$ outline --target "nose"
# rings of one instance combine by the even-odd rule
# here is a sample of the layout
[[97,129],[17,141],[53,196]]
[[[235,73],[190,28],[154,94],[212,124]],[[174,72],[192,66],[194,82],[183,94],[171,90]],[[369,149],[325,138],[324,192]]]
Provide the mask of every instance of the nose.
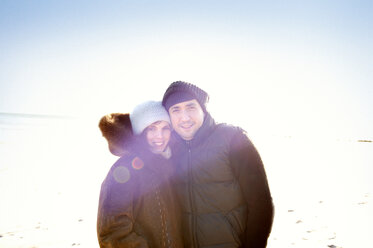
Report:
[[161,130],[157,130],[154,135],[154,137],[158,138],[162,138],[163,136],[162,131]]
[[182,111],[181,116],[181,120],[184,121],[188,121],[190,118],[189,114],[185,111]]

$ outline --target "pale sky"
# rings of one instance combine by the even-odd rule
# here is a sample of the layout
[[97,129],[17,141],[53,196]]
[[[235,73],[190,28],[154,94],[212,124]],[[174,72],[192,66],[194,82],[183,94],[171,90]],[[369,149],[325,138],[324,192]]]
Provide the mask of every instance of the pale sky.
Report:
[[209,107],[215,118],[219,121],[242,125],[246,128],[275,134],[296,135],[312,135],[316,134],[358,138],[373,138],[373,38],[373,1],[276,1],[59,1],[12,1],[0,0],[0,112],[15,113],[66,115],[74,116],[85,115],[97,117],[110,112],[129,112],[137,104],[145,100],[160,100],[167,86],[174,81],[182,80],[194,83],[207,91],[211,98]]
[[[12,113],[54,115],[81,117],[83,121],[52,119],[51,123],[23,130],[6,130],[0,151],[3,167],[1,172],[0,189],[8,201],[2,204],[0,214],[4,228],[12,223],[41,222],[44,226],[44,218],[54,225],[48,225],[53,240],[71,240],[72,233],[82,237],[81,224],[85,225],[85,235],[93,247],[97,245],[95,225],[96,205],[100,183],[116,158],[109,153],[105,139],[101,137],[97,124],[102,115],[114,112],[130,112],[135,105],[147,100],[160,100],[169,84],[178,79],[196,84],[210,94],[209,110],[217,121],[237,125],[245,128],[260,152],[267,170],[279,219],[272,233],[283,242],[300,238],[298,224],[286,229],[288,206],[307,211],[304,217],[313,218],[318,210],[307,204],[314,199],[317,203],[327,197],[332,208],[325,210],[325,216],[318,219],[324,228],[324,222],[341,238],[365,245],[371,225],[370,206],[358,211],[344,211],[353,206],[346,200],[361,189],[371,192],[372,156],[372,143],[334,142],[340,140],[373,139],[373,1],[341,0],[280,1],[276,0],[251,1],[217,0],[160,1],[154,0],[113,1],[79,0],[0,0],[0,113]],[[75,230],[69,221],[83,213],[87,217]],[[352,218],[346,220],[347,225],[339,225],[340,216],[346,213]],[[81,201],[83,193],[85,202],[81,204],[69,204]],[[69,234],[61,237],[59,229]],[[289,142],[300,137],[302,142]],[[356,226],[364,227],[354,233]]]

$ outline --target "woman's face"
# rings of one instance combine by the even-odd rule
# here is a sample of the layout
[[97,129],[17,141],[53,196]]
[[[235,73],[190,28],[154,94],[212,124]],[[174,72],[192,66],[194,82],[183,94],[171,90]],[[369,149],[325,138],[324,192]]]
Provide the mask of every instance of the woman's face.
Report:
[[164,151],[168,144],[170,138],[171,132],[170,124],[168,122],[164,121],[159,121],[153,123],[147,127],[146,132],[146,136],[147,142],[150,146],[150,150],[154,153],[160,153]]

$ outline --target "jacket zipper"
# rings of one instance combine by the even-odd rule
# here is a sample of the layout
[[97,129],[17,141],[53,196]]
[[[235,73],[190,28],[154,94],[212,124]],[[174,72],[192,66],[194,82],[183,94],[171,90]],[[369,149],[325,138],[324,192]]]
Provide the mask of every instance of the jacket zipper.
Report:
[[168,231],[166,218],[165,214],[164,207],[161,201],[160,192],[159,188],[157,186],[156,193],[155,191],[157,201],[159,208],[159,212],[161,220],[162,238],[162,242],[163,246],[161,247],[171,247],[170,242],[169,233]]
[[192,243],[192,247],[197,247],[196,227],[196,223],[195,206],[194,198],[192,193],[193,191],[193,179],[192,166],[191,159],[192,161],[191,146],[190,141],[186,141],[186,142],[188,149],[188,190],[190,203],[191,207],[192,221],[191,225]]

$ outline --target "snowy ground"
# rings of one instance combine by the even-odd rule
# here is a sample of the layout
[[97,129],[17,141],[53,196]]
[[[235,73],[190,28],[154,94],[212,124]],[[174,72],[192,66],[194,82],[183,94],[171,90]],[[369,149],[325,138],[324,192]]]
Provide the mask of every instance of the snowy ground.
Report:
[[[14,248],[47,247],[98,247],[95,228],[97,205],[100,185],[108,170],[116,158],[109,154],[105,141],[100,135],[97,125],[98,120],[56,119],[10,119],[0,121],[0,189],[2,200],[0,206],[0,247]],[[368,180],[372,176],[373,158],[373,142],[359,142],[355,139],[345,139],[290,137],[257,134],[251,136],[259,151],[265,164],[276,210],[273,228],[268,244],[268,248],[285,247],[341,247],[345,248],[364,247],[373,247],[373,240],[370,232],[373,228],[372,182]]]

